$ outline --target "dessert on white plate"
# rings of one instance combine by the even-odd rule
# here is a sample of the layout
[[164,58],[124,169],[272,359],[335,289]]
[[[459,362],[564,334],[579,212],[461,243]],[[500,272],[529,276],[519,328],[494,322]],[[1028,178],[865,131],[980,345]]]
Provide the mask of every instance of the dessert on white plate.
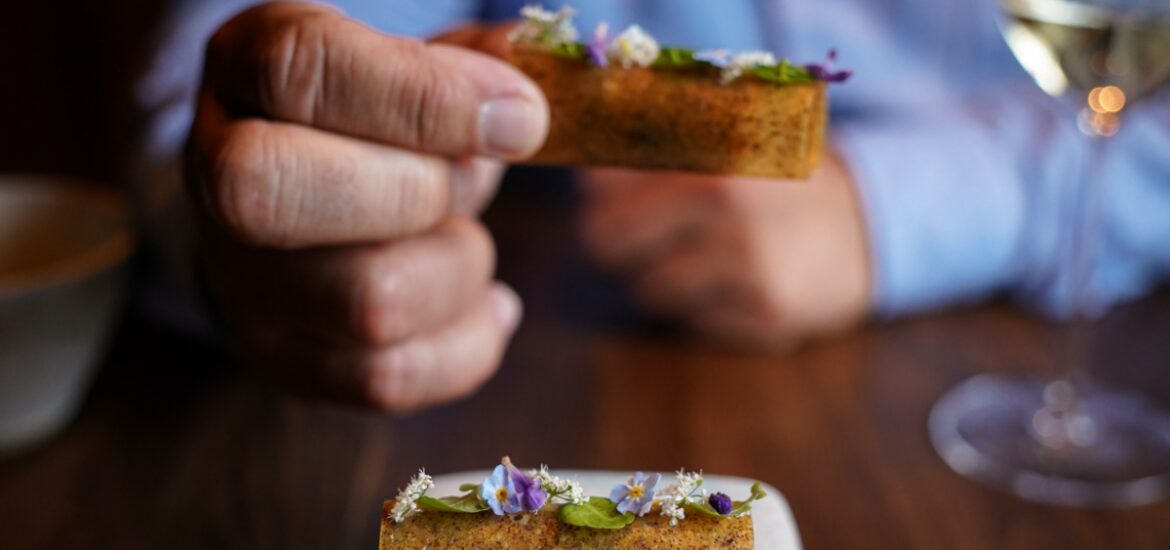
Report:
[[422,471],[393,499],[384,504],[380,548],[575,548],[634,548],[657,547],[799,550],[801,546],[795,523],[786,501],[774,487],[745,478],[680,471],[672,473],[635,473],[589,470],[550,470],[546,467],[524,471],[514,467],[506,456],[494,470],[467,471],[431,477]]

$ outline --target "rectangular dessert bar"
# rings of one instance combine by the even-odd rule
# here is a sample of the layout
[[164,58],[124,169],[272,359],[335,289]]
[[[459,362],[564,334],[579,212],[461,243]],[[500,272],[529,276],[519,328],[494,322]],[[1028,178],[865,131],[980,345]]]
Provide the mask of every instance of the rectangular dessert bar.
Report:
[[443,550],[447,549],[578,550],[603,548],[616,550],[637,549],[692,549],[751,550],[754,546],[751,515],[717,518],[689,513],[687,519],[674,526],[669,526],[669,520],[656,513],[647,514],[623,529],[592,529],[567,525],[557,519],[555,507],[550,506],[538,512],[499,516],[489,513],[464,514],[460,513],[416,513],[399,524],[389,518],[395,500],[387,500],[383,506],[379,550],[414,549]]
[[528,163],[540,164],[612,166],[646,169],[691,171],[776,178],[807,179],[821,158],[827,113],[824,82],[780,85],[748,77],[725,84],[703,69],[661,69],[612,66],[601,69],[581,61],[563,58],[536,47],[516,44],[509,60],[536,82],[547,96],[551,111],[550,133],[544,146]]

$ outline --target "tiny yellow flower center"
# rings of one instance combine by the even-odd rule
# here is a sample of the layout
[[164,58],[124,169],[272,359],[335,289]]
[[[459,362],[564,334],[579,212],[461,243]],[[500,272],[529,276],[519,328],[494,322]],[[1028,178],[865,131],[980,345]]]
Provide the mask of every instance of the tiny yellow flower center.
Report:
[[632,499],[638,499],[642,497],[645,493],[645,489],[640,485],[635,485],[630,488],[628,492],[628,496]]
[[632,54],[633,50],[632,45],[628,39],[624,37],[620,37],[618,41],[618,45],[621,52],[627,56]]
[[506,500],[508,496],[507,489],[504,487],[499,487],[496,492],[496,499],[502,502]]

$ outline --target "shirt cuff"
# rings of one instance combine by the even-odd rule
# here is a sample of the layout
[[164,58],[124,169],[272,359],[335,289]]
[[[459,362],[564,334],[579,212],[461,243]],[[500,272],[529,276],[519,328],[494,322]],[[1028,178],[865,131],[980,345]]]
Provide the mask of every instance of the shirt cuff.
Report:
[[979,299],[1006,287],[1020,271],[1018,243],[1025,218],[1026,196],[1017,175],[988,132],[972,127],[970,121],[943,118],[914,122],[848,125],[835,129],[833,143],[851,170],[867,219],[876,313],[887,317]]

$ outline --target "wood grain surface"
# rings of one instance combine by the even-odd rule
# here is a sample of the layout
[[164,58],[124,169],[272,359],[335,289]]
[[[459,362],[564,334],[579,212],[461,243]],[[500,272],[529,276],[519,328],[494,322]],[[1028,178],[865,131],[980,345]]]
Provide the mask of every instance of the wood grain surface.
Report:
[[[781,489],[791,505],[807,549],[1170,549],[1170,502],[1131,510],[1071,510],[1031,504],[957,476],[936,457],[926,434],[926,414],[939,395],[971,375],[989,371],[1044,372],[1052,368],[1059,332],[1012,306],[992,305],[870,326],[781,355],[735,350],[685,334],[582,314],[580,303],[599,303],[582,274],[569,211],[523,194],[505,192],[488,216],[500,243],[501,276],[516,286],[526,302],[526,318],[499,374],[471,399],[398,419],[287,397],[207,346],[129,313],[79,419],[58,438],[36,451],[0,463],[0,545],[7,550],[91,548],[376,549],[381,506],[421,465],[435,473],[488,467],[506,453],[520,463],[572,468],[669,470],[684,467],[761,479]],[[1170,294],[1165,292],[1115,311],[1097,331],[1096,364],[1104,378],[1170,396]]]

